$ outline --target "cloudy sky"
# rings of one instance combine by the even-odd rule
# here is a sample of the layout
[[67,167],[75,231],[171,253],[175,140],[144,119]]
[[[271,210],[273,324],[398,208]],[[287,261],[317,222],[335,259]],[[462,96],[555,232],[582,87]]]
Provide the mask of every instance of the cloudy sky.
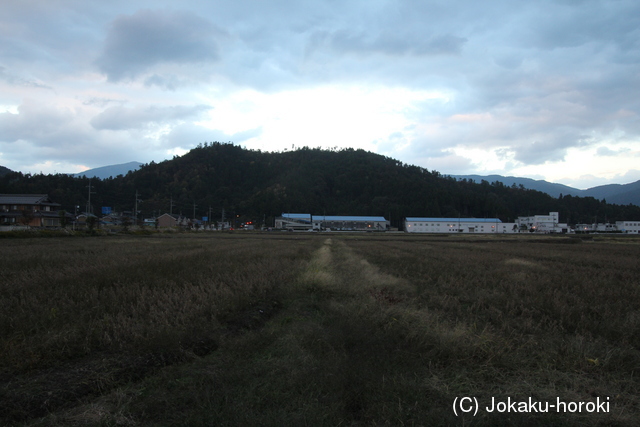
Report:
[[30,173],[78,172],[90,168],[132,161],[157,162],[179,155],[202,142],[222,141],[265,151],[280,151],[304,146],[361,148],[447,174],[497,174],[533,177],[584,188],[607,183],[625,183],[640,180],[640,3],[636,0],[477,1],[395,0],[170,1],[0,0],[0,165]]

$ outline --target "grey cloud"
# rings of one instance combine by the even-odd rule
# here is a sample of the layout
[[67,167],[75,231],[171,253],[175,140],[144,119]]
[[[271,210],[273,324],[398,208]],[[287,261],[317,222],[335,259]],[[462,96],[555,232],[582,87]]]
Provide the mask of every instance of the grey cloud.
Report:
[[583,2],[579,4],[575,2],[555,3],[551,2],[547,4],[545,8],[540,8],[533,12],[530,20],[539,22],[537,26],[529,25],[523,34],[526,38],[532,41],[534,46],[544,49],[573,48],[590,43],[603,44],[612,44],[624,51],[638,49],[638,43],[637,30],[640,25],[640,4],[635,1],[623,0],[616,2],[615,7],[611,7],[610,2],[605,1],[595,2]]
[[419,134],[420,130],[412,126],[407,126],[403,131],[393,132],[385,139],[374,142],[376,146],[376,151],[386,154],[392,157],[398,155],[404,158],[408,158],[412,156],[423,159],[432,159],[446,157],[452,155],[446,150],[450,147],[440,139],[426,136]]
[[195,117],[210,109],[210,106],[202,105],[195,106],[149,107],[142,108],[110,107],[91,119],[90,123],[96,130],[122,130],[139,129],[152,124],[156,124],[169,123]]
[[411,146],[411,150],[404,150],[414,152],[417,157],[430,158],[437,158],[449,156],[452,154],[447,151],[447,147],[442,146],[434,141],[428,141],[427,139],[424,139],[413,142]]
[[148,87],[155,86],[168,90],[173,91],[177,89],[188,85],[188,81],[180,78],[174,75],[162,75],[154,74],[148,77],[144,81],[144,85]]
[[635,170],[630,170],[625,173],[621,175],[619,175],[619,179],[618,182],[621,183],[629,183],[634,182],[640,180],[640,170],[634,169]]
[[[40,105],[34,102],[26,102],[18,107],[18,114],[0,113],[0,152],[15,164],[35,164],[50,161],[66,163],[73,162],[80,164],[86,163],[101,164],[115,163],[132,160],[126,156],[137,154],[138,159],[145,158],[140,154],[143,150],[148,153],[153,146],[132,143],[132,141],[140,142],[145,136],[125,133],[98,132],[87,123],[82,116],[78,116],[73,110]],[[159,157],[165,153],[154,153]]]
[[185,123],[174,127],[170,132],[162,136],[161,140],[163,147],[192,147],[205,142],[231,142],[239,144],[251,138],[259,136],[262,132],[261,127],[250,129],[232,134],[228,134],[220,130],[204,128],[204,127],[189,123]]
[[317,47],[325,44],[334,50],[348,53],[365,54],[378,53],[388,55],[456,55],[460,53],[467,39],[450,34],[430,35],[404,33],[393,29],[397,31],[389,32],[385,31],[372,37],[364,32],[356,33],[349,30],[340,30],[330,33],[317,33],[311,37],[311,43]]
[[473,171],[474,167],[472,162],[470,159],[451,153],[442,153],[442,155],[428,156],[417,156],[412,153],[401,152],[396,158],[408,164],[419,165],[424,167],[431,171],[437,171],[446,174],[467,174]]
[[130,146],[130,141],[127,141],[128,145],[120,144],[117,137],[110,136],[108,140],[104,139],[98,134],[70,109],[39,105],[34,102],[26,102],[18,107],[18,114],[6,113],[0,113],[0,152],[15,162],[20,161],[24,164],[34,164],[49,161],[59,161],[66,162],[73,161],[81,163],[94,156],[105,158],[110,151]]
[[29,78],[25,78],[14,74],[8,71],[6,67],[0,65],[0,80],[4,81],[8,84],[14,86],[30,87],[34,88],[47,89],[51,90],[51,87],[34,79]]
[[[144,151],[131,142],[128,137],[117,135],[101,135],[91,131],[84,126],[75,124],[61,129],[51,138],[45,135],[27,140],[19,140],[11,144],[4,144],[0,142],[0,151],[16,165],[33,165],[48,161],[73,164],[80,164],[100,166],[107,164],[123,163],[134,158],[143,159],[150,154],[148,147]],[[16,166],[16,169],[25,171],[24,166]],[[59,169],[56,170],[63,173],[72,172]],[[36,172],[35,168],[29,170]],[[157,155],[162,153],[152,153]]]
[[519,142],[514,143],[511,148],[514,152],[514,158],[518,161],[526,165],[539,165],[549,161],[561,161],[565,160],[568,149],[574,147],[584,147],[593,143],[593,137],[586,135],[581,135],[577,130],[565,129],[553,129],[553,131],[540,132],[535,136],[539,138],[530,143],[526,143],[527,135],[522,135]]
[[512,54],[499,54],[494,57],[494,62],[498,65],[502,67],[507,69],[512,70],[519,68],[523,63],[523,59],[521,56]]
[[618,154],[618,152],[608,149],[610,148],[604,147],[599,147],[596,152],[597,155],[600,156],[613,156]]
[[83,105],[90,106],[95,106],[103,108],[110,104],[114,104],[123,105],[128,101],[121,99],[115,99],[100,97],[91,97],[83,101]]
[[34,102],[28,102],[18,106],[18,114],[14,114],[9,112],[0,113],[0,129],[2,129],[2,133],[0,133],[0,140],[8,142],[14,142],[20,140],[26,140],[45,137],[47,139],[56,134],[63,127],[73,120],[73,116],[72,112],[66,109],[60,109],[39,105]]
[[41,83],[40,80],[53,81],[57,75],[83,71],[91,61],[98,37],[99,28],[103,25],[100,18],[105,15],[101,5],[79,1],[36,1],[29,0],[17,2],[2,2],[2,13],[0,17],[0,57],[11,70],[27,70],[37,83]]
[[163,64],[194,64],[214,61],[219,58],[219,50],[216,40],[222,33],[213,24],[191,12],[176,12],[141,10],[130,16],[121,15],[114,20],[109,30],[103,51],[97,62],[101,71],[105,73],[110,81],[117,81],[125,79],[132,79],[156,65]]
[[600,146],[596,151],[596,155],[605,157],[612,156],[617,156],[621,154],[630,153],[631,149],[625,148],[617,150],[612,150],[607,147],[603,146]]
[[263,133],[263,129],[260,125],[259,127],[254,128],[238,132],[231,134],[230,138],[229,140],[235,143],[241,143],[247,140],[253,138],[258,137]]
[[514,158],[525,165],[535,165],[542,164],[548,161],[559,161],[564,160],[567,148],[560,146],[556,146],[548,141],[535,141],[528,144],[524,144],[512,148],[515,150],[515,154]]
[[24,40],[18,40],[7,35],[0,36],[0,56],[6,60],[8,59],[14,61],[31,61],[41,59],[42,53],[40,49],[32,43],[30,43]]

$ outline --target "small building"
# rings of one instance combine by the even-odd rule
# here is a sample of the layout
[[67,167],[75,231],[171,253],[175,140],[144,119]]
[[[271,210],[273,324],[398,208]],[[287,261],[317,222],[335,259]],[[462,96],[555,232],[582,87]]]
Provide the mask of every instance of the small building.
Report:
[[312,228],[312,214],[290,213],[282,213],[282,215],[275,220],[275,229],[296,230],[308,230]]
[[157,219],[155,218],[145,218],[144,217],[142,225],[152,227],[156,226],[156,223]]
[[218,221],[217,224],[217,228],[214,229],[221,231],[228,230],[232,229],[231,228],[231,226],[230,222],[226,221],[222,222]]
[[124,225],[128,226],[137,225],[137,220],[133,214],[129,211],[122,212],[111,212],[110,214],[103,216],[100,220],[101,224],[109,226],[113,225],[117,226],[120,225]]
[[44,194],[0,194],[0,225],[6,225],[10,226],[21,225],[31,227],[62,227],[63,221],[69,223],[73,222],[73,215],[60,210],[60,204],[52,202],[48,195]]
[[629,234],[640,234],[640,221],[617,221],[615,225],[617,230],[622,233]]
[[84,212],[79,214],[75,217],[74,228],[85,228],[92,224],[94,226],[99,228],[102,225],[110,225],[108,224],[103,224],[101,220],[94,214]]
[[607,223],[596,223],[598,224],[594,224],[594,231],[600,233],[614,233],[618,232],[617,228],[615,224]]
[[581,224],[575,224],[575,225],[574,229],[576,233],[591,233],[594,231],[593,226],[593,224],[579,223]]
[[113,213],[106,215],[101,218],[100,221],[102,225],[110,226],[114,226],[121,225],[122,223],[122,218],[118,215],[114,213]]
[[166,213],[161,215],[157,218],[158,227],[166,228],[167,227],[185,227],[189,225],[189,221],[185,216],[179,215]]
[[559,212],[550,212],[549,215],[538,215],[526,217],[518,217],[516,222],[522,231],[526,231],[538,233],[569,233],[572,231],[568,224],[559,222]]
[[514,223],[503,223],[499,218],[452,218],[418,217],[406,217],[404,224],[405,231],[409,233],[444,233],[448,234],[461,233],[515,233],[519,232],[518,226]]

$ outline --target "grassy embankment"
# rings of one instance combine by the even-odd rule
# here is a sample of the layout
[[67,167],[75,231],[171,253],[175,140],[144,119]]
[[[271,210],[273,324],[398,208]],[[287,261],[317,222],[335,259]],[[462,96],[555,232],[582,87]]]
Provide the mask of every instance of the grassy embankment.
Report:
[[[461,236],[314,235],[288,234],[204,235],[4,240],[0,254],[0,421],[6,424],[51,425],[398,425],[479,424],[636,425],[640,417],[640,389],[636,378],[640,364],[640,241],[633,239],[576,240],[564,238],[465,238]],[[491,398],[546,401],[587,402],[609,398],[610,413],[555,414],[489,414],[481,410],[476,417],[455,418],[452,408],[454,398],[474,395],[485,407]]]

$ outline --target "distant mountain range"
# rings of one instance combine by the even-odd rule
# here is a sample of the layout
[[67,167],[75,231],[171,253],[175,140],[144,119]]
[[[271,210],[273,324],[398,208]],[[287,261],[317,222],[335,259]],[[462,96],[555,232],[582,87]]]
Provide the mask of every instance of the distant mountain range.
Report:
[[[490,182],[500,182],[507,186],[515,185],[543,192],[557,198],[561,195],[565,196],[569,195],[581,197],[593,197],[599,200],[605,199],[609,203],[623,205],[632,204],[640,206],[640,181],[627,184],[614,184],[604,185],[582,190],[562,184],[554,183],[543,180],[535,180],[530,178],[495,175],[450,175],[458,180],[467,179],[479,183],[483,180]],[[112,165],[92,169],[73,175],[77,177],[95,177],[101,179],[125,175],[130,171],[137,171],[143,163],[134,161],[122,164]],[[6,173],[0,166],[0,175]]]
[[500,182],[507,186],[515,185],[543,192],[555,197],[570,195],[582,197],[593,197],[599,200],[606,199],[607,203],[623,205],[632,204],[640,206],[640,181],[627,184],[614,184],[604,185],[582,190],[561,184],[527,178],[509,176],[493,175],[482,176],[480,175],[451,175],[451,177],[461,180],[463,179],[472,180],[479,183],[483,180],[490,182]]
[[[483,180],[492,183],[497,181],[509,187],[514,184],[518,186],[522,185],[524,188],[543,192],[555,198],[568,195],[582,197],[593,197],[598,200],[604,199],[609,203],[621,205],[633,204],[640,207],[640,181],[627,184],[614,184],[604,185],[582,190],[565,185],[546,181],[520,177],[495,175],[448,175],[457,180],[471,180],[480,184]],[[131,171],[139,170],[143,163],[133,161],[128,163],[106,166],[92,169],[73,175],[75,177],[85,177],[104,179],[121,175],[125,176]],[[0,177],[12,171],[4,166],[0,166]]]
[[[191,217],[233,218],[238,221],[264,221],[269,225],[284,212],[325,212],[332,215],[386,216],[394,227],[401,228],[404,217],[497,218],[510,223],[519,216],[559,212],[562,220],[572,224],[598,221],[640,220],[640,204],[614,205],[592,197],[573,197],[571,193],[580,194],[579,190],[563,187],[567,194],[562,199],[524,186],[532,186],[535,180],[523,181],[522,188],[512,178],[503,183],[489,177],[475,177],[464,181],[374,153],[352,149],[330,150],[304,148],[285,152],[266,152],[250,150],[228,143],[203,143],[181,156],[158,163],[152,162],[141,167],[136,163],[96,169],[82,173],[91,176],[113,176],[113,179],[95,179],[88,193],[87,178],[76,178],[72,175],[60,174],[55,175],[10,173],[0,177],[0,193],[13,194],[33,193],[48,194],[67,211],[75,211],[75,207],[91,204],[91,209],[100,213],[100,207],[110,207],[115,213],[137,209],[143,218],[166,212],[182,213]],[[610,186],[615,189],[621,187],[626,190],[629,186]],[[614,201],[606,194],[607,201]]]
[[130,171],[134,171],[139,169],[142,163],[134,161],[122,164],[112,165],[90,169],[83,172],[72,175],[75,177],[83,177],[105,179],[112,177],[116,177],[119,175],[126,175]]

